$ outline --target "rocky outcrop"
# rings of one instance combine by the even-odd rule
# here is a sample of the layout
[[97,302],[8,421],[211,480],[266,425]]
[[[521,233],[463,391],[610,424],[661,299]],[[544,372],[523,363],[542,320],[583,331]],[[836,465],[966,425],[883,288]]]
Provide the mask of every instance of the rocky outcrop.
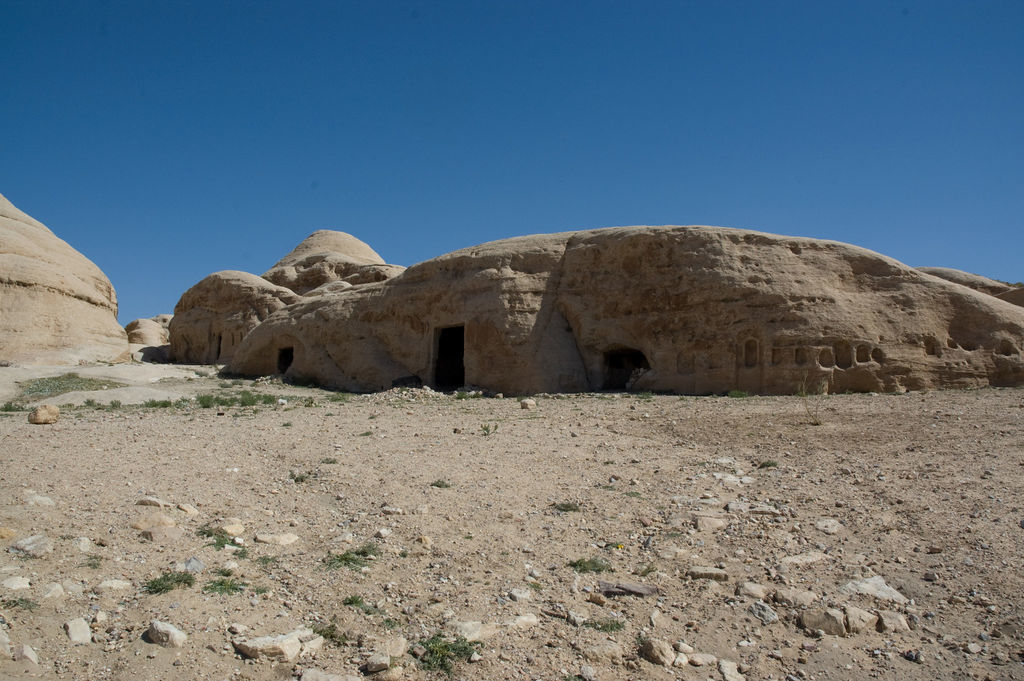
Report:
[[211,364],[230,360],[236,347],[246,335],[273,312],[299,300],[299,296],[289,289],[275,285],[256,275],[238,271],[222,271],[211,274],[185,292],[177,304],[169,326],[170,355],[175,362]]
[[263,275],[270,282],[290,289],[299,294],[305,295],[327,284],[338,281],[353,285],[382,281],[398,275],[403,271],[403,267],[388,264],[369,246],[352,235],[340,231],[321,230],[313,233]]
[[1008,302],[1021,307],[1024,307],[1024,287],[1017,287],[997,295],[996,297],[1001,300]]
[[244,338],[230,363],[231,371],[253,375],[281,373],[348,390],[375,390],[417,382],[445,389],[473,385],[507,393],[628,389],[703,394],[740,390],[755,393],[791,393],[799,391],[890,391],[1024,384],[1024,312],[989,296],[918,271],[882,255],[841,243],[722,228],[689,226],[619,228],[515,238],[457,251],[411,267],[396,278],[346,289],[330,289],[274,312]]
[[996,296],[1013,288],[1009,284],[979,275],[951,268],[939,267],[917,267],[918,270],[967,287],[985,293]]
[[170,356],[169,333],[169,325],[172,315],[163,314],[150,318],[136,319],[125,326],[130,346],[131,356],[136,361],[163,363],[168,362]]
[[117,301],[115,291],[109,280],[99,268],[42,224],[22,212],[0,194],[0,361],[27,364],[73,364],[92,361],[126,361],[129,349],[126,334],[117,321]]

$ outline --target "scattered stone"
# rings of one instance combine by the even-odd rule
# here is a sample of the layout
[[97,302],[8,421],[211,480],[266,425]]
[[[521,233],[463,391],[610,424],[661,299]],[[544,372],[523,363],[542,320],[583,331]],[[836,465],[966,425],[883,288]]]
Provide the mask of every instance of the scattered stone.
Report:
[[525,602],[531,600],[532,595],[528,589],[514,588],[508,594],[510,599],[516,602]]
[[834,535],[839,533],[842,529],[842,525],[838,520],[830,518],[824,518],[826,519],[821,519],[815,522],[816,529],[828,535]]
[[137,530],[144,531],[159,527],[166,527],[164,528],[174,527],[176,523],[173,518],[163,513],[156,511],[136,520],[131,523],[131,527]]
[[767,604],[760,600],[753,602],[748,609],[748,612],[766,626],[778,621],[778,614]]
[[79,537],[72,542],[72,546],[79,551],[83,553],[92,553],[95,549],[95,545],[92,540],[86,537]]
[[670,644],[662,640],[654,639],[645,639],[640,646],[639,653],[646,660],[654,664],[668,667],[671,666],[676,656],[675,652]]
[[617,643],[613,641],[602,641],[584,649],[583,653],[585,658],[591,662],[619,664],[623,661],[624,652],[621,646]]
[[53,551],[53,541],[41,534],[39,535],[33,535],[15,542],[8,548],[11,553],[26,555],[35,558],[40,558],[46,554]]
[[820,630],[829,635],[845,636],[846,632],[845,621],[845,616],[843,612],[834,608],[827,609],[813,609],[802,612],[800,618],[801,624],[806,630],[813,631]]
[[0,540],[5,540],[10,539],[16,536],[16,532],[11,528],[4,526],[0,526]]
[[255,536],[255,542],[282,546],[286,546],[298,541],[299,537],[293,533],[273,534],[267,534],[257,533]]
[[188,638],[186,634],[173,625],[168,623],[157,620],[152,620],[146,634],[147,640],[152,643],[165,647],[169,647],[178,648],[183,647]]
[[38,656],[32,647],[27,644],[22,643],[15,646],[11,654],[15,661],[27,661],[38,666],[39,660]]
[[728,575],[725,570],[713,567],[703,566],[691,566],[687,572],[687,576],[693,579],[707,579],[722,582],[728,581]]
[[687,655],[695,652],[695,649],[684,641],[682,640],[677,640],[673,645],[674,650],[681,653],[687,654]]
[[194,506],[190,504],[184,503],[177,504],[177,509],[184,512],[187,516],[193,517],[198,516],[200,513],[198,509]]
[[139,499],[136,503],[136,505],[143,506],[153,506],[161,508],[173,508],[174,505],[154,496],[146,496]]
[[91,640],[91,631],[87,622],[82,618],[75,618],[64,623],[63,627],[69,639],[73,645],[79,645],[88,644]]
[[403,515],[405,514],[404,510],[398,507],[386,506],[381,508],[382,514],[387,516],[394,515]]
[[878,617],[870,612],[854,606],[846,605],[845,610],[848,633],[856,634],[868,631],[874,631],[876,628]]
[[65,596],[65,590],[59,583],[50,583],[45,588],[42,598],[44,599],[59,598]]
[[158,543],[165,543],[177,540],[184,536],[184,531],[178,527],[169,527],[160,526],[153,527],[143,530],[141,534],[142,538],[148,541]]
[[910,628],[905,617],[898,612],[885,610],[879,610],[878,613],[877,631],[885,633],[897,633],[910,631]]
[[289,662],[293,662],[302,652],[304,641],[310,641],[318,637],[308,628],[301,628],[288,633],[274,636],[266,636],[248,640],[242,639],[231,641],[237,651],[245,657],[252,659],[266,659]]
[[50,497],[36,493],[30,490],[26,491],[26,505],[30,506],[51,507],[55,506],[55,502]]
[[728,517],[717,515],[704,515],[700,514],[693,516],[693,524],[696,530],[700,532],[714,532],[723,530],[727,528],[730,522]]
[[54,405],[41,405],[32,410],[28,416],[28,423],[38,425],[53,424],[57,422],[59,418],[60,411],[58,407]]
[[813,592],[790,588],[782,588],[775,591],[773,599],[776,603],[792,607],[808,607],[814,604],[818,599],[818,595]]
[[117,579],[111,579],[109,580],[104,580],[94,589],[96,593],[101,595],[116,591],[121,591],[131,588],[132,583],[128,581]]
[[183,565],[184,570],[190,573],[197,574],[206,569],[206,565],[199,559],[193,556],[186,560]]
[[367,660],[364,666],[367,673],[372,674],[384,671],[390,667],[390,657],[383,653],[373,653]]
[[536,401],[531,398],[527,398],[520,401],[520,408],[523,410],[528,410],[536,408]]
[[769,587],[752,582],[740,582],[737,586],[735,591],[736,595],[762,600],[766,600],[774,591]]
[[237,518],[225,518],[219,525],[217,529],[219,529],[232,536],[238,536],[244,533],[244,526],[241,520]]
[[792,556],[784,557],[780,562],[782,566],[793,567],[803,567],[820,562],[826,559],[827,555],[819,551],[812,551]]
[[404,656],[409,649],[409,645],[407,639],[401,636],[386,639],[377,651],[394,658],[398,658]]
[[9,657],[12,653],[10,645],[10,640],[8,636],[4,630],[0,627],[0,656]]
[[745,681],[745,676],[740,673],[737,663],[730,660],[719,660],[718,666],[723,678],[723,681]]
[[349,676],[347,677],[342,677],[341,675],[328,673],[322,670],[316,669],[307,669],[302,672],[301,681],[349,681],[349,679],[358,679],[358,677]]
[[676,656],[673,662],[673,667],[685,667],[689,666],[689,659],[687,653],[676,653]]
[[599,580],[598,583],[598,589],[603,596],[620,596],[627,595],[643,597],[657,594],[658,590],[656,586],[623,582],[611,583]]
[[596,670],[592,667],[588,665],[581,665],[578,676],[585,681],[597,681],[597,674]]
[[908,603],[908,599],[895,589],[888,585],[882,576],[877,575],[868,578],[850,581],[840,589],[845,593],[858,594],[871,596],[883,600],[887,600],[902,604]]
[[375,537],[383,539],[391,535],[394,532],[388,528],[381,528],[375,533]]
[[469,641],[479,641],[494,635],[497,631],[497,627],[492,624],[485,624],[479,621],[455,621],[451,626],[453,632]]
[[708,666],[714,666],[717,662],[717,657],[711,654],[695,652],[688,654],[688,661],[691,666],[699,667]]
[[0,583],[5,589],[12,591],[27,589],[31,586],[30,580],[21,576],[15,576],[6,579],[1,582]]

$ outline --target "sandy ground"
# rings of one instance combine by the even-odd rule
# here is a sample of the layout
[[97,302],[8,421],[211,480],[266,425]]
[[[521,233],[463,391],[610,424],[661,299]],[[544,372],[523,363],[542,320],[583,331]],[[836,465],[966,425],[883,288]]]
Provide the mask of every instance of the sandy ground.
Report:
[[[232,395],[244,389],[284,397],[288,403],[252,407],[66,408],[54,425],[29,425],[25,412],[0,413],[0,647],[18,654],[27,643],[38,663],[0,654],[1,679],[311,679],[361,677],[374,652],[385,652],[382,679],[445,679],[445,673],[421,669],[416,644],[438,633],[479,638],[477,660],[457,662],[453,679],[643,679],[1024,679],[1024,390],[749,398],[614,395],[536,396],[536,408],[522,409],[518,398],[462,399],[421,390],[350,396],[265,382],[230,384],[197,367],[89,367],[133,386],[116,392],[122,404],[165,396]],[[333,641],[303,632],[304,648],[293,660],[249,659],[238,652],[246,640],[307,629],[331,633]],[[184,569],[191,557],[195,584],[154,595],[146,582]],[[173,625],[188,637],[179,648],[156,645],[145,635],[153,619]],[[360,566],[329,566],[330,559],[368,545],[378,550]],[[0,368],[0,401],[8,399],[27,370]],[[17,553],[18,541],[44,534],[53,547],[35,557]],[[234,545],[219,549],[199,530],[230,524]],[[53,403],[109,402],[114,391],[53,397]],[[602,595],[601,581],[644,587],[656,593]],[[73,644],[63,625],[85,619],[87,643]],[[604,561],[608,572],[580,572],[569,564],[584,558]],[[245,584],[236,594],[205,590],[219,578]],[[855,590],[882,581],[891,589],[875,597]],[[138,505],[151,496],[168,506]]]

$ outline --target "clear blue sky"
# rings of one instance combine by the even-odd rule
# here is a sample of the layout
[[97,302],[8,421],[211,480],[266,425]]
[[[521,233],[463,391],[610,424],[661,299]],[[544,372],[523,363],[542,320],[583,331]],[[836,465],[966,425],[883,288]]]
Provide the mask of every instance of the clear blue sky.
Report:
[[384,1],[348,2],[0,0],[0,192],[97,263],[112,280],[121,301],[120,322],[171,311],[182,292],[212,271],[234,268],[260,274],[313,230],[326,228],[345,230],[368,242],[389,262],[406,265],[475,243],[522,234],[633,224],[710,224],[848,241],[914,264],[951,266],[1010,281],[1024,280],[1024,2],[828,2]]

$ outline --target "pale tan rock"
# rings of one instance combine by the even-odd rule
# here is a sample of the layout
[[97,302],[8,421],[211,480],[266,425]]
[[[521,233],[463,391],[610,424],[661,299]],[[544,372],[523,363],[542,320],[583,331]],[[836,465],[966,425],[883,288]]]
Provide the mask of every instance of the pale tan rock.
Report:
[[687,575],[693,579],[705,579],[723,582],[728,580],[728,574],[725,570],[718,568],[706,566],[691,566],[687,571]]
[[156,620],[152,620],[146,634],[148,640],[152,643],[169,648],[178,648],[183,647],[189,637],[186,634],[172,624]]
[[845,620],[845,616],[843,612],[834,608],[818,609],[806,610],[802,612],[800,617],[802,626],[806,629],[810,631],[820,630],[829,635],[843,636],[846,632]]
[[876,615],[855,606],[847,605],[844,609],[846,616],[846,622],[848,631],[852,634],[857,634],[862,632],[875,630],[878,619]]
[[317,636],[310,630],[305,628],[301,628],[288,633],[274,636],[266,636],[250,639],[237,639],[232,641],[233,645],[243,656],[254,659],[266,659],[291,662],[298,658],[301,653],[304,639],[308,641]]
[[168,528],[175,527],[176,523],[174,519],[167,515],[159,511],[155,511],[132,522],[131,527],[137,530],[144,531],[159,527]]
[[594,662],[618,664],[622,662],[624,656],[624,652],[620,644],[613,641],[602,641],[584,648],[583,653],[584,657],[589,661]]
[[897,633],[910,631],[909,625],[905,617],[900,613],[894,611],[884,610],[877,610],[878,620],[876,626],[879,632]]
[[776,590],[773,596],[773,600],[777,603],[788,606],[795,607],[808,607],[812,605],[817,601],[818,597],[816,593],[809,591],[792,588],[781,588]]
[[[263,275],[264,279],[302,295],[344,290],[355,285],[386,280],[401,273],[405,268],[387,264],[370,246],[351,235],[340,231],[320,230],[310,235]],[[324,286],[339,281],[346,286],[329,289]]]
[[152,318],[141,318],[129,322],[125,327],[129,343],[150,346],[161,346],[169,343],[169,330],[167,324],[162,324]]
[[653,664],[670,667],[676,658],[676,653],[668,642],[657,639],[645,639],[641,644],[639,650],[640,656]]
[[0,195],[0,360],[24,364],[76,364],[80,362],[105,361],[119,362],[128,360],[127,335],[117,322],[117,301],[115,291],[109,280],[99,268],[42,224],[14,207],[6,198]]
[[299,537],[292,533],[273,534],[263,533],[257,533],[254,538],[255,542],[282,546],[286,546],[298,541]]
[[738,389],[753,393],[880,391],[1024,384],[1024,312],[987,295],[924,273],[871,251],[840,243],[720,228],[694,227],[632,227],[523,237],[474,246],[415,265],[397,277],[340,291],[325,291],[275,312],[246,335],[233,356],[228,369],[246,375],[285,373],[333,388],[366,391],[419,383],[449,390],[468,384],[507,394],[625,389],[707,394]]
[[752,582],[740,582],[737,586],[735,591],[736,595],[748,597],[766,601],[775,590],[770,587]]
[[1005,292],[1012,288],[1009,284],[983,276],[952,268],[940,267],[916,267],[917,270],[972,289],[984,293],[995,296]]
[[54,405],[40,405],[32,410],[28,416],[28,423],[40,425],[56,423],[59,419],[60,411],[58,407]]
[[169,325],[170,354],[174,361],[207,364],[229,361],[238,345],[246,335],[273,312],[298,300],[299,296],[290,290],[273,284],[255,275],[238,271],[222,271],[211,274],[186,291],[179,300]]
[[12,658],[16,661],[27,661],[33,664],[39,665],[39,659],[37,654],[32,647],[23,643],[15,645],[12,652]]

